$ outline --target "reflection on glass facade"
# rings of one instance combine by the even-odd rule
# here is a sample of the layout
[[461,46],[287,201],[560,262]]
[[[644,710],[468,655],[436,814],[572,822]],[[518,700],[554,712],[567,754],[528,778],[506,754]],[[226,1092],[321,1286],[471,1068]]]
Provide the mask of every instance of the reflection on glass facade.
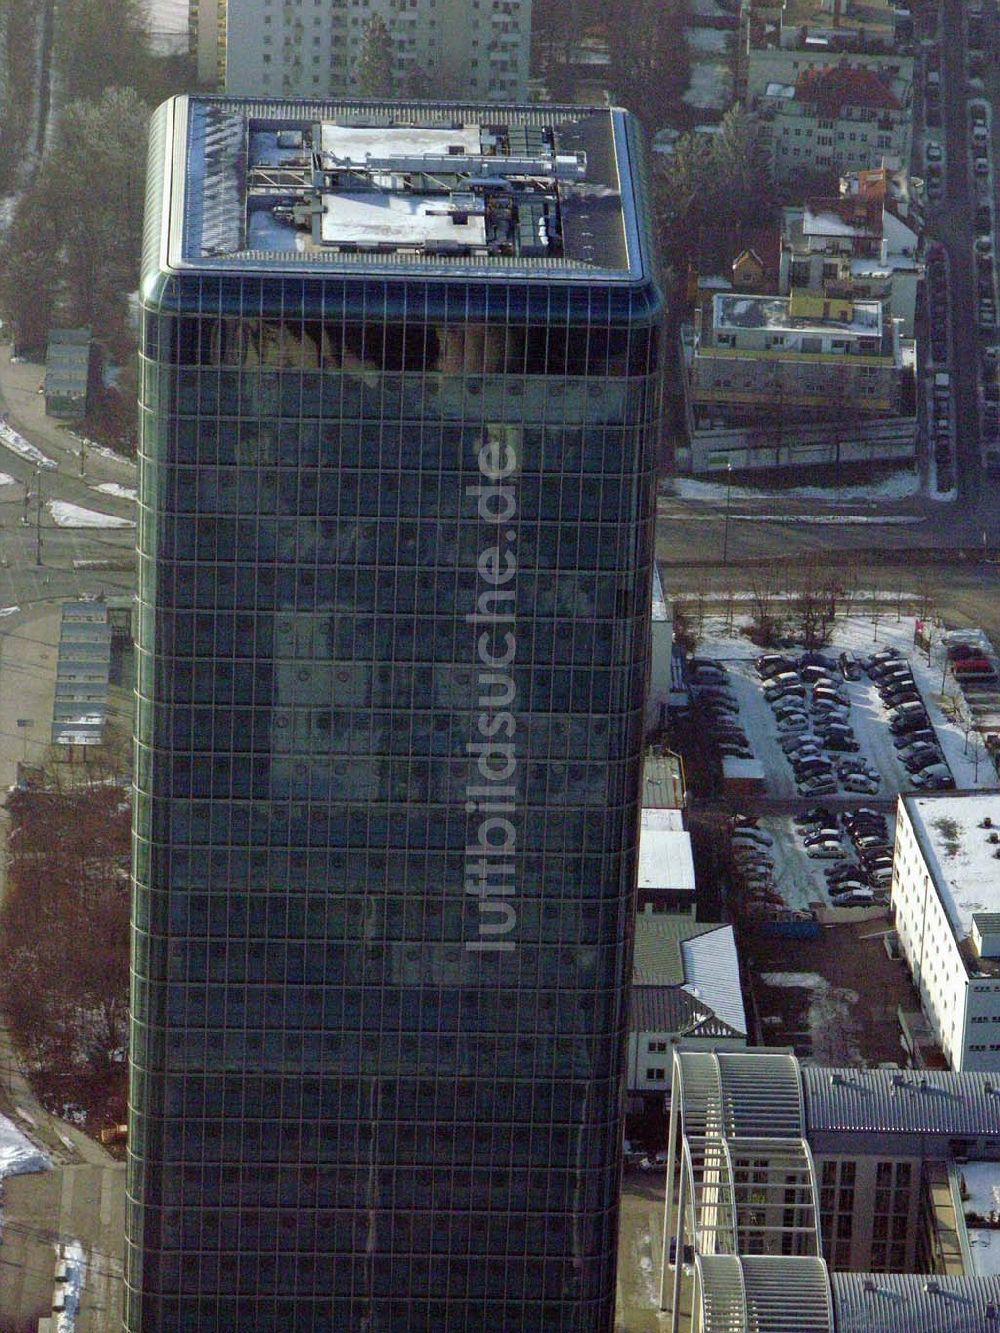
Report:
[[648,274],[618,283],[573,276],[399,272],[339,264],[274,271],[192,265],[170,272],[157,251],[165,109],[154,122],[142,354],[133,997],[126,1326],[130,1333],[599,1333],[612,1329],[622,1096],[653,535],[658,294]]

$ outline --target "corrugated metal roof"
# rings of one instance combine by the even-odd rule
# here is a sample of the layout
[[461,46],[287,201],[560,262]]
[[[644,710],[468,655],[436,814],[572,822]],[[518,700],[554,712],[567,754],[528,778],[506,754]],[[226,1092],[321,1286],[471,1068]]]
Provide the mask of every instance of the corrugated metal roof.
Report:
[[635,1032],[687,1033],[707,1016],[707,1010],[699,1004],[680,986],[641,986],[633,986],[630,998],[630,1029]]
[[836,1333],[996,1333],[1000,1328],[1000,1277],[949,1277],[918,1274],[868,1274],[835,1272],[830,1275]]
[[956,1136],[1000,1136],[1000,1076],[982,1073],[929,1070],[911,1071],[847,1068],[835,1069],[800,1066],[806,1113],[806,1137],[817,1131],[904,1133],[933,1133]]
[[733,929],[728,925],[721,925],[705,934],[684,941],[681,946],[685,975],[685,988],[697,999],[707,1005],[715,1015],[736,1032],[746,1035],[747,1025],[740,983],[739,961]]
[[715,924],[695,922],[691,917],[666,913],[656,914],[639,913],[636,917],[633,968],[633,986],[678,986],[687,981],[681,949],[682,942],[717,929]]

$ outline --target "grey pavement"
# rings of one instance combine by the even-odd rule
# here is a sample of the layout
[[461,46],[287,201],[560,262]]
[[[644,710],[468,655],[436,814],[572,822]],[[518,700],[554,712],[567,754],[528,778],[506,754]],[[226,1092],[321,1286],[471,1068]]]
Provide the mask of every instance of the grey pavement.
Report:
[[[50,1311],[56,1240],[79,1240],[88,1256],[88,1276],[83,1292],[76,1333],[110,1333],[120,1320],[124,1168],[71,1123],[48,1113],[35,1097],[17,1062],[7,1031],[0,1026],[0,1111],[46,1151],[53,1169],[8,1179],[4,1187],[3,1224],[0,1233],[0,1320],[22,1321]],[[14,782],[18,760],[38,761],[48,749],[60,624],[60,607],[58,603],[41,605],[0,620],[0,793]],[[0,809],[0,844],[5,843],[8,827],[6,812]],[[18,720],[34,725],[18,728]],[[0,856],[0,876],[5,863]]]

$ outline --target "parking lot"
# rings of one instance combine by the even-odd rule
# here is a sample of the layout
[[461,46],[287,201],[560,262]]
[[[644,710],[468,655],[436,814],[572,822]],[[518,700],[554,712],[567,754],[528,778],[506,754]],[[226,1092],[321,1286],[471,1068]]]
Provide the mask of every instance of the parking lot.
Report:
[[954,714],[955,683],[965,660],[976,672],[988,669],[973,646],[940,638],[929,649],[915,647],[913,620],[870,626],[855,617],[829,647],[814,653],[791,647],[761,654],[744,640],[712,641],[693,660],[692,679],[699,715],[723,757],[758,765],[766,787],[757,801],[749,797],[733,825],[730,876],[734,909],[772,915],[785,909],[807,914],[816,909],[884,909],[888,903],[897,794],[978,785],[996,781],[987,763],[980,763]]

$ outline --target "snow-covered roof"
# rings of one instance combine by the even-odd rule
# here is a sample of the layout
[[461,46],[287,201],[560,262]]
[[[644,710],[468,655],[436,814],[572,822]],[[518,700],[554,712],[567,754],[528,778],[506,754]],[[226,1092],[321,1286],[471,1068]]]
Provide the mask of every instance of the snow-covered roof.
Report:
[[671,619],[670,612],[663,589],[658,567],[654,562],[653,570],[652,593],[652,621],[657,622],[664,622]]
[[664,807],[655,807],[651,808],[643,808],[641,812],[641,829],[652,829],[684,831],[683,812],[680,808]]
[[[1000,912],[1000,844],[989,842],[990,833],[1000,831],[1000,789],[919,796],[907,795],[901,798],[933,881],[960,942],[970,935],[975,914]],[[990,819],[992,827],[980,827],[985,818]]]
[[687,890],[693,893],[695,888],[695,875],[690,836],[689,832],[648,825],[644,822],[640,830],[638,883],[640,889],[674,889]]
[[464,244],[486,245],[485,215],[481,214],[458,214],[445,205],[439,197],[372,192],[357,194],[339,192],[322,194],[323,211],[320,236],[325,244],[355,243],[360,245],[383,244],[428,244],[460,241]]
[[747,1034],[747,1025],[740,984],[739,961],[733,929],[728,925],[722,925],[713,930],[683,942],[681,948],[684,965],[685,982],[684,989],[696,999],[708,1006],[714,1014],[737,1032]]

